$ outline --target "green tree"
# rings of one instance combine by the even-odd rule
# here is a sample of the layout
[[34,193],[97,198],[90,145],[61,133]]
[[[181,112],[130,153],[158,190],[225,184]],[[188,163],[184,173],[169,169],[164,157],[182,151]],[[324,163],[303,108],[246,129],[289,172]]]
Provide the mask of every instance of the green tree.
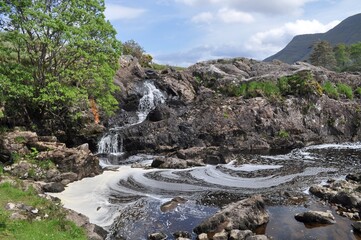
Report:
[[117,88],[113,82],[113,77],[117,69],[121,48],[120,42],[115,38],[116,32],[110,23],[105,20],[104,12],[105,8],[103,0],[70,0],[66,1],[56,0],[6,0],[0,2],[0,13],[1,17],[0,26],[0,99],[5,105],[5,110],[8,117],[14,119],[21,118],[28,119],[28,124],[44,119],[51,119],[57,125],[61,124],[71,118],[82,109],[87,108],[91,99],[95,100],[102,110],[111,115],[117,106],[117,101],[112,95]]
[[143,55],[145,52],[145,50],[141,47],[139,43],[138,43],[134,40],[129,40],[125,42],[124,41],[122,48],[123,46],[123,54],[126,55],[130,55],[137,58],[139,61],[141,60]]
[[342,44],[338,44],[333,50],[336,59],[337,65],[337,66],[341,71],[347,67],[350,63],[350,56],[348,47],[345,44],[341,43]]
[[353,44],[350,47],[350,55],[352,66],[351,64],[350,70],[355,71],[360,71],[361,69],[361,42]]
[[331,44],[326,41],[320,41],[316,42],[313,48],[313,50],[310,56],[310,63],[316,66],[320,66],[324,67],[328,69],[334,69],[336,66],[336,60]]

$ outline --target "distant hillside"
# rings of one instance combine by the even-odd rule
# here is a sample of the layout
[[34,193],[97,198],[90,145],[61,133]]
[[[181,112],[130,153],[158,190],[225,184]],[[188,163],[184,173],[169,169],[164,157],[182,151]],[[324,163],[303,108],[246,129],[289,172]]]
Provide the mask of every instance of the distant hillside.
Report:
[[283,49],[279,52],[274,55],[267,58],[263,61],[271,61],[277,59],[290,64],[295,63],[293,62],[308,60],[310,53],[311,55],[313,44],[320,40],[324,40],[330,42],[334,46],[340,43],[351,44],[356,43],[361,41],[361,13],[353,16],[349,17],[332,29],[325,33],[309,34],[295,36],[289,44]]

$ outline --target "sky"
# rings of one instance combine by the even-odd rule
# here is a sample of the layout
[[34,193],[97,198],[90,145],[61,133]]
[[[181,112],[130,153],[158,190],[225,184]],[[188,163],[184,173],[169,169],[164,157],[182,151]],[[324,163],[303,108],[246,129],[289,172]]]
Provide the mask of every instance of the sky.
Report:
[[276,53],[285,47],[295,35],[326,32],[348,17],[361,12],[361,0],[356,0],[105,0],[106,7],[105,15],[117,31],[117,38],[123,42],[130,40],[134,40],[142,46],[145,51],[153,56],[153,62],[178,66],[188,66],[200,61],[223,58],[243,57],[261,60]]

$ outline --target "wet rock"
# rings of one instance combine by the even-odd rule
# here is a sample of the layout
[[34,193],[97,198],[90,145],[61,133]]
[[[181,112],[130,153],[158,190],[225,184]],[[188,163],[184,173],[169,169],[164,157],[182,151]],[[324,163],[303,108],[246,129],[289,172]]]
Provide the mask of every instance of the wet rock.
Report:
[[183,204],[186,202],[187,202],[187,200],[181,197],[177,197],[173,198],[171,201],[165,202],[167,203],[162,204],[160,208],[162,212],[168,212],[174,210],[178,205]]
[[185,239],[192,239],[192,234],[188,232],[184,231],[179,231],[174,233],[173,232],[173,236],[177,239],[182,239],[180,238]]
[[213,233],[221,232],[224,230],[228,233],[235,229],[246,230],[253,230],[257,227],[268,222],[269,218],[268,212],[266,211],[264,206],[264,202],[261,196],[257,195],[250,198],[245,199],[238,202],[229,204],[220,211],[213,216],[204,221],[194,229],[194,232],[198,234],[204,233],[208,233],[215,232]]
[[360,233],[361,233],[361,221],[356,222],[352,223],[352,226],[354,230]]
[[151,165],[151,167],[155,168],[174,169],[184,169],[189,167],[204,166],[204,165],[201,160],[185,160],[173,157],[158,157],[154,159]]
[[44,185],[43,188],[44,192],[47,192],[56,193],[64,191],[65,189],[64,185],[58,182],[52,182],[54,183],[49,183]]
[[167,239],[167,235],[161,232],[159,232],[155,233],[149,234],[148,239],[151,240],[165,240]]
[[264,235],[251,235],[253,236],[249,236],[244,239],[246,240],[269,240],[270,238],[268,236]]
[[307,211],[309,212],[300,213],[295,215],[295,219],[298,221],[305,223],[314,223],[327,224],[331,224],[335,223],[335,219],[331,212],[313,211]]
[[346,180],[352,180],[357,182],[361,182],[361,173],[351,173],[346,176]]
[[147,119],[152,122],[157,122],[169,118],[171,113],[170,112],[170,108],[165,105],[161,104],[163,105],[159,105],[149,113]]

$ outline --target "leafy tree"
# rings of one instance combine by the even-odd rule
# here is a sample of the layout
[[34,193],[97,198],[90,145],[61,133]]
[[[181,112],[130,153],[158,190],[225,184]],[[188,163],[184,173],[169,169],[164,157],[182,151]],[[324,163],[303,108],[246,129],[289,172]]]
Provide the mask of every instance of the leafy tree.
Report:
[[70,0],[66,1],[56,0],[6,0],[0,2],[0,86],[0,99],[5,105],[5,110],[9,119],[25,119],[28,124],[32,124],[44,119],[50,119],[56,126],[60,125],[64,126],[65,122],[73,118],[81,109],[89,108],[89,100],[94,99],[105,113],[112,114],[118,103],[112,95],[117,88],[113,82],[113,77],[118,67],[118,59],[120,55],[120,42],[115,38],[116,32],[110,23],[105,20],[104,12],[105,8],[103,0]]
[[333,50],[336,60],[337,64],[337,68],[338,66],[339,70],[341,70],[348,66],[350,63],[350,56],[348,47],[344,44],[338,44]]
[[336,60],[331,44],[326,41],[320,41],[314,44],[313,50],[310,57],[310,61],[313,65],[317,66],[321,66],[326,68],[329,69],[334,69],[336,66]]
[[350,47],[350,56],[352,64],[350,70],[356,71],[360,71],[361,69],[361,42],[353,44]]
[[122,47],[123,49],[123,54],[126,55],[130,55],[137,58],[139,62],[142,67],[150,67],[152,62],[153,58],[150,54],[146,54],[144,49],[140,46],[139,42],[138,44],[135,40],[129,40],[125,42],[124,42]]
[[126,55],[130,55],[137,58],[140,61],[142,57],[145,52],[143,48],[134,40],[129,40],[125,42],[124,41],[122,48],[123,46],[123,54]]

